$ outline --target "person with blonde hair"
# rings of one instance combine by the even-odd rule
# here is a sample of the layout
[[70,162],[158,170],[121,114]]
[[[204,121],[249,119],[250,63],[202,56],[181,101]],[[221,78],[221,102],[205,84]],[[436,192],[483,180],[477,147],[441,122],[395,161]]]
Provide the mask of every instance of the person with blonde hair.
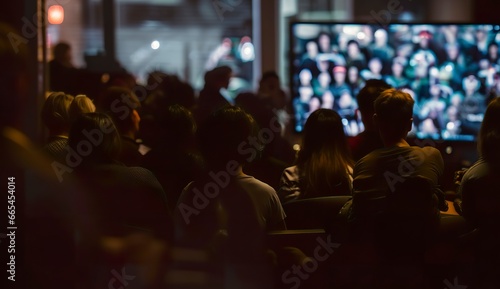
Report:
[[69,108],[74,98],[73,96],[62,92],[52,92],[47,98],[42,106],[41,115],[42,123],[46,126],[49,131],[49,136],[43,148],[43,151],[53,158],[57,159],[64,156],[67,143],[68,135],[71,123],[70,119]]
[[70,105],[69,108],[69,113],[71,122],[72,122],[80,115],[84,113],[89,113],[94,112],[96,111],[96,107],[91,99],[85,95],[77,95],[73,100]]

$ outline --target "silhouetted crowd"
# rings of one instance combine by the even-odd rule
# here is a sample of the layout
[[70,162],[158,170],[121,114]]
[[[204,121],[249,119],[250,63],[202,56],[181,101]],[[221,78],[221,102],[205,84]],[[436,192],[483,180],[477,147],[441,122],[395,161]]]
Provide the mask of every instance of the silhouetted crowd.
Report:
[[[413,125],[415,100],[409,92],[383,80],[370,79],[355,93],[365,131],[349,139],[342,113],[325,107],[312,110],[303,124],[300,148],[294,148],[284,136],[293,124],[287,95],[281,87],[279,75],[271,71],[263,74],[257,91],[242,91],[235,95],[227,90],[233,73],[230,67],[220,66],[206,72],[203,89],[198,93],[179,77],[159,71],[151,72],[145,84],[138,84],[130,74],[123,73],[86,79],[65,57],[68,47],[59,47],[51,67],[51,90],[44,101],[40,116],[48,136],[43,144],[33,144],[18,129],[25,91],[18,84],[26,81],[27,61],[25,51],[15,52],[10,46],[6,28],[1,27],[0,60],[9,67],[0,73],[2,92],[0,153],[2,178],[15,175],[25,206],[19,227],[24,231],[22,272],[26,288],[257,288],[443,288],[443,284],[461,284],[476,288],[496,288],[496,272],[500,272],[500,237],[498,227],[500,219],[500,195],[495,188],[495,178],[499,174],[500,100],[496,97],[488,104],[478,137],[480,159],[468,170],[456,173],[457,193],[450,196],[441,191],[440,182],[446,164],[437,148],[412,146],[405,140]],[[336,66],[333,73],[347,73],[347,67]],[[90,88],[82,85],[95,82],[99,84]]]

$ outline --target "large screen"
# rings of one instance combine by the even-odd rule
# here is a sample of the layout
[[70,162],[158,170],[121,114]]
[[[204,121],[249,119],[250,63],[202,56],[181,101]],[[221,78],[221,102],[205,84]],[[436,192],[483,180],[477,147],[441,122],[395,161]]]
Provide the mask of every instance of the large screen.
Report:
[[479,130],[488,101],[500,91],[500,55],[499,51],[500,35],[500,25],[478,24],[390,24],[383,26],[348,23],[295,22],[290,25],[291,68],[290,79],[296,132],[301,132],[309,114],[319,108],[335,109],[342,117],[346,133],[350,136],[355,136],[364,129],[357,107],[356,96],[367,79],[382,79],[395,88],[402,89],[409,93],[415,99],[414,124],[410,135],[419,138],[428,138],[449,140],[474,141]]

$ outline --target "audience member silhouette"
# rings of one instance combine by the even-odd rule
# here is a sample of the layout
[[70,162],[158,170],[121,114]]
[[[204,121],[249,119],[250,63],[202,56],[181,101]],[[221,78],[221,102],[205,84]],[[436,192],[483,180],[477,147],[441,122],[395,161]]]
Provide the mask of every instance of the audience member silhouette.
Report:
[[218,109],[228,104],[234,104],[234,100],[228,95],[227,91],[232,73],[232,69],[228,66],[219,66],[205,73],[205,84],[202,90],[200,91],[195,112],[195,118],[198,124],[200,124],[211,114]]
[[[284,221],[285,215],[275,190],[268,185],[243,172],[243,164],[256,159],[260,145],[253,146],[251,140],[256,138],[256,124],[251,116],[238,107],[232,106],[225,106],[210,116],[198,131],[199,146],[207,164],[207,173],[187,186],[181,194],[174,216],[176,228],[176,240],[182,245],[213,253],[209,259],[213,261],[218,260],[223,263],[211,263],[210,269],[214,270],[218,268],[224,272],[231,288],[239,288],[245,284],[245,288],[268,288],[270,280],[269,260],[266,255],[265,234],[271,229],[286,229]],[[220,239],[227,233],[227,237]]]
[[170,226],[169,222],[170,218],[166,197],[161,185],[155,177],[149,170],[139,167],[128,167],[116,161],[120,150],[121,139],[118,131],[111,118],[104,113],[86,113],[77,118],[71,127],[68,144],[71,149],[79,155],[80,159],[79,165],[74,168],[80,182],[87,190],[90,204],[93,209],[92,213],[99,225],[102,234],[113,236],[124,236],[133,232],[148,232],[153,235],[166,239],[169,235]]
[[76,96],[75,96],[69,107],[69,111],[70,121],[73,122],[80,115],[84,113],[88,113],[95,112],[96,108],[92,100],[85,95],[78,95]]
[[479,230],[472,247],[476,258],[473,264],[473,269],[465,271],[471,280],[470,284],[476,288],[493,288],[497,285],[496,274],[500,267],[500,251],[498,245],[500,241],[500,234],[498,230],[500,202],[497,186],[500,173],[500,155],[498,149],[500,142],[500,98],[495,98],[487,107],[479,134],[478,143],[479,158],[464,174],[458,190],[458,197],[463,217]]
[[78,69],[76,68],[72,62],[71,47],[68,43],[60,42],[54,46],[53,51],[53,59],[49,63],[49,76],[50,78],[49,87],[51,91],[63,91],[63,92],[75,95],[81,93],[79,83],[79,77],[80,73]]
[[[465,218],[477,225],[491,224],[498,222],[498,212],[487,212],[487,208],[482,212],[478,210],[479,204],[485,205],[488,200],[490,202],[487,206],[500,206],[499,199],[496,199],[496,204],[491,203],[495,199],[482,200],[478,198],[489,188],[486,184],[494,186],[495,178],[500,172],[500,167],[498,166],[500,159],[500,155],[498,151],[498,146],[500,143],[500,98],[495,98],[488,106],[481,127],[478,140],[478,152],[480,157],[478,161],[466,171],[462,179],[458,192],[458,196],[463,199],[462,204],[462,211]],[[487,215],[488,213],[493,215]]]
[[49,129],[49,136],[43,150],[51,158],[59,160],[64,159],[67,151],[65,149],[67,142],[68,135],[71,123],[69,109],[72,102],[74,101],[74,97],[63,92],[52,92],[47,98],[42,106],[41,117],[43,124]]
[[139,111],[141,105],[137,97],[133,91],[123,87],[111,87],[106,89],[97,104],[97,110],[106,113],[111,116],[120,134],[122,143],[118,157],[118,160],[128,166],[137,166],[141,164],[142,159],[142,155],[139,151],[140,146],[136,141],[137,134],[139,130],[141,117],[140,118]]
[[367,81],[365,86],[362,88],[357,96],[358,107],[362,122],[364,126],[364,130],[356,136],[349,139],[349,144],[354,162],[357,161],[373,150],[384,147],[378,131],[373,121],[374,109],[373,104],[382,91],[391,88],[385,81],[372,79]]
[[142,166],[152,171],[162,185],[169,201],[170,209],[173,210],[184,187],[190,182],[199,177],[202,169],[202,161],[195,149],[195,140],[196,124],[190,111],[186,108],[178,104],[165,107],[158,106],[158,111],[154,118],[155,126],[154,133],[156,140],[148,153],[144,157]]
[[380,134],[384,147],[371,152],[356,163],[353,174],[353,205],[351,215],[354,219],[367,220],[384,211],[384,200],[394,192],[397,185],[404,183],[406,179],[415,176],[419,176],[429,180],[434,192],[434,203],[430,204],[429,213],[439,215],[439,210],[447,211],[447,205],[442,192],[438,187],[438,183],[443,172],[444,166],[443,159],[439,151],[432,147],[422,147],[410,146],[405,139],[412,126],[414,101],[409,94],[399,90],[389,89],[382,92],[375,101],[374,106],[375,113],[373,117]]
[[263,142],[263,148],[258,158],[245,166],[245,169],[247,173],[277,189],[280,176],[284,169],[294,161],[295,157],[295,152],[292,147],[286,139],[282,137],[282,127],[279,121],[279,114],[268,106],[266,106],[265,102],[253,93],[241,93],[235,98],[236,104],[250,114],[255,120],[259,128],[258,139]]
[[[188,109],[193,109],[195,104],[195,93],[193,88],[190,84],[180,80],[178,76],[169,74],[159,71],[153,71],[148,76],[146,89],[150,89],[150,94],[144,104],[145,106],[150,99],[154,102],[160,101],[161,105],[166,106],[176,104],[182,105]],[[157,98],[162,100],[156,100]]]
[[439,151],[432,147],[422,147],[410,146],[405,139],[412,126],[413,107],[414,101],[408,93],[391,88],[382,92],[374,104],[374,120],[384,144],[384,148],[376,149],[357,162],[353,171],[353,198],[349,216],[351,241],[357,244],[370,243],[379,257],[378,269],[375,273],[374,284],[397,284],[406,288],[411,284],[417,288],[426,288],[427,282],[423,274],[424,252],[435,239],[439,228],[440,210],[446,211],[447,207],[443,192],[439,189],[438,184],[444,169],[443,159]]
[[[5,281],[15,283],[18,288],[39,288],[43,289],[74,288],[78,285],[75,252],[75,227],[82,233],[88,231],[80,224],[90,220],[84,217],[84,202],[77,193],[78,187],[69,187],[59,183],[53,173],[49,162],[21,130],[23,117],[27,117],[26,103],[30,100],[28,86],[37,79],[33,76],[39,71],[29,61],[36,53],[28,51],[28,42],[13,43],[11,39],[22,39],[21,33],[0,22],[0,62],[4,67],[0,72],[0,100],[2,104],[0,108],[0,175],[6,187],[2,199],[7,205],[17,209],[13,224],[20,229],[13,230],[16,242],[15,265],[18,274],[14,276],[15,282],[7,280],[8,274]],[[1,260],[9,260],[10,253],[7,248],[8,237],[4,233],[1,240],[3,249],[0,255]]]
[[301,198],[310,198],[326,196],[343,195],[350,195],[352,178],[352,169],[353,163],[351,159],[341,118],[335,111],[326,109],[319,109],[310,115],[305,124],[301,149],[298,154],[296,165],[288,168],[283,173],[280,182],[279,197],[284,202]]

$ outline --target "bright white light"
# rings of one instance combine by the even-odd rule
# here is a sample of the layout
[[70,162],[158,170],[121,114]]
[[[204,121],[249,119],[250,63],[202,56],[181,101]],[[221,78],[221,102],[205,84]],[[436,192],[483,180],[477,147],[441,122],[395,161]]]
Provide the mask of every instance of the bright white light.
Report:
[[453,70],[453,66],[450,64],[448,64],[445,66],[445,70],[448,72],[452,72]]
[[246,62],[254,60],[255,57],[254,48],[253,44],[251,42],[247,42],[242,45],[240,53],[241,54],[241,58],[243,62]]
[[358,27],[357,27],[354,25],[345,25],[342,30],[343,30],[344,33],[350,35],[356,35],[356,34],[358,31]]
[[366,38],[366,34],[363,32],[358,32],[357,34],[357,38],[360,40],[364,40]]
[[446,126],[448,130],[454,130],[455,126],[456,125],[452,122],[448,122]]
[[151,44],[151,48],[155,50],[159,48],[160,46],[160,42],[156,40],[154,40]]

